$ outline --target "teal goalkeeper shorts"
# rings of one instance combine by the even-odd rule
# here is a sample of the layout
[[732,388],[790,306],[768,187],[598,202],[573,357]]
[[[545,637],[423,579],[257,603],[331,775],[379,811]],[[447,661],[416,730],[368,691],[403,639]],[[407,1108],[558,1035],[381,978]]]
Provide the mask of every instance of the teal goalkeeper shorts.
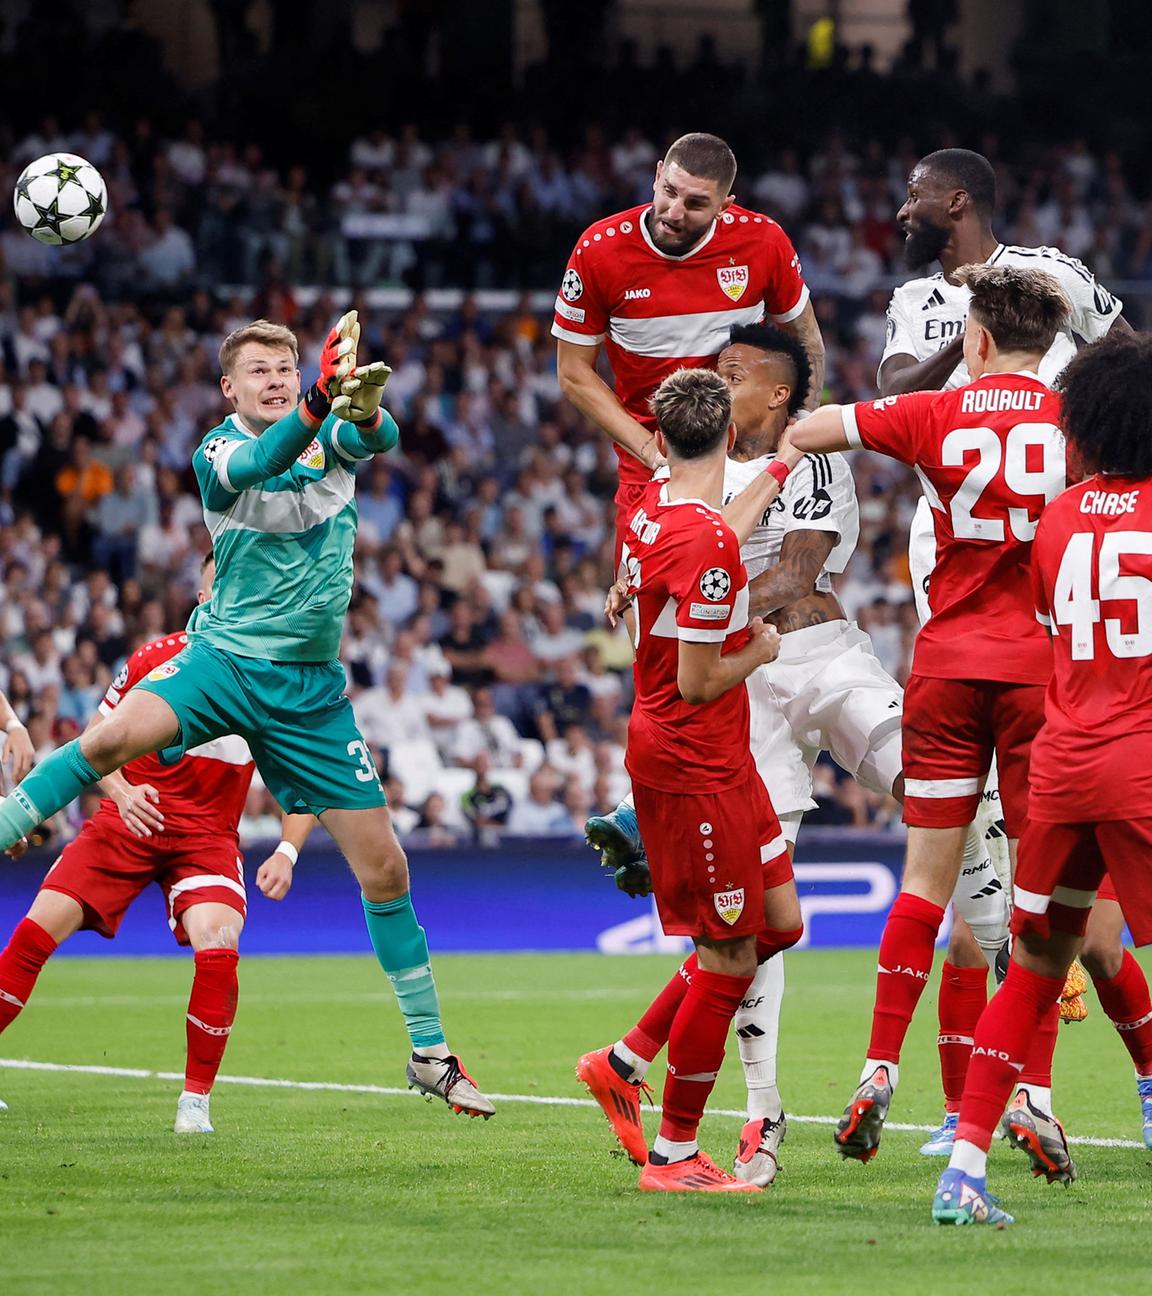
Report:
[[386,805],[386,799],[373,759],[357,727],[350,702],[344,692],[345,674],[340,662],[314,663],[275,662],[235,655],[196,639],[134,686],[161,697],[174,711],[181,726],[177,741],[157,754],[163,764],[174,764],[189,750],[223,735],[238,734],[246,740],[263,781],[285,812],[318,814],[328,809],[363,809]]

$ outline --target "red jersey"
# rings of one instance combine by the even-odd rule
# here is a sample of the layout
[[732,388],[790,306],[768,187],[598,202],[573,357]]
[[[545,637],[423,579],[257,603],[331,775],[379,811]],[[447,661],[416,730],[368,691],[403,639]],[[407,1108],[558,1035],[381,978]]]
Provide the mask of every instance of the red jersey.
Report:
[[636,616],[635,699],[629,724],[626,766],[634,782],[666,792],[713,793],[743,783],[753,768],[749,742],[749,707],[746,687],[742,683],[704,705],[691,705],[682,698],[677,682],[680,641],[721,643],[726,654],[747,643],[748,603],[747,580],[737,540],[718,510],[695,499],[668,501],[668,482],[651,482],[631,519],[624,554]]
[[[164,834],[173,835],[185,832],[236,835],[255,768],[246,740],[233,734],[210,741],[191,750],[174,765],[163,765],[156,755],[147,755],[127,763],[121,771],[132,785],[151,784],[160,795],[159,807],[165,818]],[[187,634],[181,633],[150,642],[133,653],[112,682],[97,710],[107,716],[119,703],[121,699],[140,679],[163,672],[165,664],[188,644]],[[113,814],[119,822],[119,813],[111,799],[103,800],[98,814]]]
[[932,510],[938,553],[927,591],[931,615],[916,636],[912,672],[920,676],[1018,683],[1046,683],[1051,673],[1051,646],[1035,619],[1030,584],[1031,549],[1040,512],[1067,484],[1059,398],[1034,373],[990,374],[951,391],[914,393],[844,407],[844,429],[851,445],[879,451],[914,467]]
[[1054,665],[1046,697],[1044,725],[1032,746],[1029,815],[1040,821],[1062,823],[1150,817],[1152,802],[1152,480],[1096,475],[1068,490],[1045,511],[1033,547],[1032,581],[1038,622],[1051,629]]
[[[644,222],[650,205],[643,205],[596,222],[585,231],[571,253],[556,301],[552,333],[557,338],[580,345],[603,343],[614,373],[616,394],[629,414],[649,428],[656,427],[647,402],[661,380],[680,367],[713,367],[733,325],[761,322],[766,313],[777,322],[790,322],[803,311],[809,296],[795,250],[782,228],[769,217],[732,205],[691,250],[677,257],[658,250]],[[621,483],[646,484],[651,471],[618,445]]]

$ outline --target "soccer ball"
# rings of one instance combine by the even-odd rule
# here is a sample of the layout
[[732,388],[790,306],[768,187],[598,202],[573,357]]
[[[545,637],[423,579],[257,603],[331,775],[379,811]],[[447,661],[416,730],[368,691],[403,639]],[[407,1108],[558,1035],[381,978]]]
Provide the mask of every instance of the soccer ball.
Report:
[[83,158],[69,153],[52,153],[31,162],[20,175],[15,187],[14,207],[17,220],[33,238],[44,244],[55,245],[76,243],[89,237],[101,223],[107,211],[107,192],[105,183],[98,170]]

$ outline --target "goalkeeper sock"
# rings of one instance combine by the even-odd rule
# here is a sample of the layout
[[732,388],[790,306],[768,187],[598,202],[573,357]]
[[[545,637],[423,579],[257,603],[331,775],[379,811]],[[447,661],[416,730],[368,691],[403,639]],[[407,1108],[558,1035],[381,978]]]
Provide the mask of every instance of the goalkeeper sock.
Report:
[[7,797],[0,801],[0,851],[5,850],[19,841],[36,827],[78,797],[84,789],[102,778],[80,752],[80,739],[76,738],[54,751],[35,767]]
[[379,962],[391,982],[415,1052],[426,1057],[445,1057],[449,1055],[440,1016],[440,1008],[424,929],[419,925],[409,892],[394,900],[376,903],[363,897],[363,905],[369,936]]
[[24,1007],[44,964],[57,948],[57,942],[34,920],[24,917],[14,930],[7,946],[0,954],[0,1032],[7,1028]]

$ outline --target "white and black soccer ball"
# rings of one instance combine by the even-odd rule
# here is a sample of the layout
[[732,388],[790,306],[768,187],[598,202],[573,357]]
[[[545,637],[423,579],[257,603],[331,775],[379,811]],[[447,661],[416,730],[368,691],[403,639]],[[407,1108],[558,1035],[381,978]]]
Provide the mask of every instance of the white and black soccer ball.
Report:
[[72,244],[88,238],[100,225],[107,211],[107,189],[102,176],[93,165],[80,156],[68,153],[51,153],[31,162],[20,175],[15,187],[14,207],[17,220],[34,239],[48,245]]

